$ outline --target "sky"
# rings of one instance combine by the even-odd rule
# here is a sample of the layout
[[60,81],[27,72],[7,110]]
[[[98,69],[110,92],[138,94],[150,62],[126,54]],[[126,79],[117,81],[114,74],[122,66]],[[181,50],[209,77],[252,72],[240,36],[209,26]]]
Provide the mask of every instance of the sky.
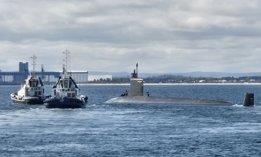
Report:
[[36,55],[36,70],[40,70],[42,63],[46,71],[61,71],[65,56],[63,53],[66,49],[70,51],[70,70],[75,71],[131,72],[139,62],[139,72],[148,73],[171,73],[201,71],[206,72],[235,72],[239,73],[250,72],[261,72],[261,26],[261,0],[255,0],[163,0],[57,0],[0,0],[0,71],[18,71],[18,62],[29,62],[31,71],[32,60],[30,56]]

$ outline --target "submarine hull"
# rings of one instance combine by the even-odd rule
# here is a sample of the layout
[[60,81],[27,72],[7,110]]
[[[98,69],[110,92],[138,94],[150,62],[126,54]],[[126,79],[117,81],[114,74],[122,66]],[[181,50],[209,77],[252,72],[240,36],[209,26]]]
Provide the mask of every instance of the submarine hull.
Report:
[[119,97],[113,98],[105,102],[108,103],[123,103],[142,104],[164,104],[183,105],[205,105],[222,106],[231,106],[235,104],[229,102],[212,100],[202,99],[197,99],[181,98],[177,98],[159,97],[154,97],[136,96],[122,96],[124,97]]

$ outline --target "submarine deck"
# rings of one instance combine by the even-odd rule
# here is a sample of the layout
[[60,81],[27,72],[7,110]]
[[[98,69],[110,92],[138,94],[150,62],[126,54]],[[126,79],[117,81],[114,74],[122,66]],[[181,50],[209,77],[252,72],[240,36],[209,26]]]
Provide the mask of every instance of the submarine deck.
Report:
[[122,96],[124,97],[119,97],[113,98],[105,102],[108,103],[123,103],[148,104],[164,104],[183,105],[205,105],[222,106],[231,106],[236,104],[234,104],[229,102],[213,100],[202,99],[198,99],[180,98],[160,97],[154,97],[136,96]]

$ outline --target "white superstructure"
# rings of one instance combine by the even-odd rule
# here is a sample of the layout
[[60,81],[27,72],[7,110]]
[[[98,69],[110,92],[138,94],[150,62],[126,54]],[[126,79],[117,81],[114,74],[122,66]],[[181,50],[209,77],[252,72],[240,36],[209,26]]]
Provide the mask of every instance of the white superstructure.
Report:
[[26,80],[24,85],[21,85],[21,89],[18,92],[14,93],[11,94],[11,99],[12,99],[14,103],[31,104],[42,104],[45,99],[44,92],[43,83],[40,77],[35,76],[34,74],[35,66],[35,62],[36,56],[34,56],[30,58],[33,58],[33,74],[30,74]]

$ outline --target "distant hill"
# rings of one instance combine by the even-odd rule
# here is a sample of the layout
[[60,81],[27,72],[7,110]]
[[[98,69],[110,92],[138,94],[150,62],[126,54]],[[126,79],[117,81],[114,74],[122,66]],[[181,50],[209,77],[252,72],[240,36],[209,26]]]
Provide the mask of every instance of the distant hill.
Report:
[[[144,78],[153,76],[168,75],[180,75],[184,76],[199,77],[213,77],[217,78],[226,77],[235,77],[252,76],[261,76],[261,72],[257,72],[243,73],[233,73],[215,72],[202,72],[198,71],[198,72],[179,73],[139,73],[139,77],[143,77]],[[89,71],[89,75],[111,75],[114,77],[130,77],[130,73],[126,72],[105,72]]]
[[195,77],[213,77],[217,78],[226,77],[236,77],[251,76],[261,76],[261,72],[257,72],[245,73],[233,73],[217,72],[190,72],[188,73],[169,73],[167,74],[176,75],[188,76]]

